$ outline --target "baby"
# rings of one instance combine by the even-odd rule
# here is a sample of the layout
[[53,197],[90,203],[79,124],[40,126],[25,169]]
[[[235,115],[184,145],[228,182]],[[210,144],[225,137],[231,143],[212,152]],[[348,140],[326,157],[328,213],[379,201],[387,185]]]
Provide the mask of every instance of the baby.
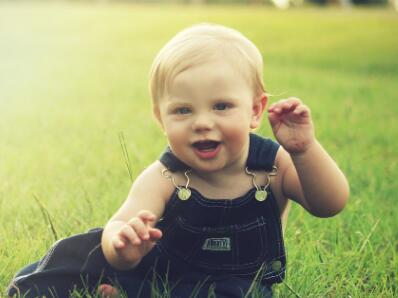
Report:
[[[154,114],[168,141],[169,149],[137,177],[125,202],[107,224],[102,235],[102,249],[106,259],[113,268],[131,273],[130,278],[119,282],[130,298],[139,293],[133,281],[140,280],[152,269],[157,277],[168,280],[172,297],[189,297],[194,290],[202,298],[212,293],[219,297],[241,297],[254,291],[265,297],[272,297],[271,285],[283,280],[286,267],[281,218],[286,218],[289,200],[294,200],[314,216],[327,217],[335,215],[345,207],[349,193],[349,186],[343,173],[315,137],[310,110],[300,99],[292,97],[276,102],[266,109],[268,99],[262,80],[263,64],[261,54],[253,43],[237,31],[220,25],[200,24],[183,30],[170,40],[158,54],[152,66],[150,77],[150,88]],[[260,126],[265,112],[277,142],[252,134]],[[118,291],[107,283],[98,287],[104,296],[114,296]]]
[[[261,55],[255,45],[239,32],[219,25],[202,24],[185,29],[169,41],[156,57],[151,70],[150,87],[154,114],[168,140],[169,147],[163,154],[137,177],[125,202],[107,224],[104,230],[96,229],[57,241],[43,259],[21,269],[15,276],[8,287],[8,295],[30,297],[55,295],[66,298],[73,290],[97,290],[98,281],[104,282],[98,288],[102,296],[117,297],[120,289],[129,297],[156,297],[156,293],[166,292],[172,297],[272,297],[272,285],[282,281],[285,275],[286,263],[282,224],[286,221],[290,198],[317,217],[332,217],[343,209],[348,199],[349,187],[345,176],[315,137],[309,108],[298,99],[293,97],[276,102],[266,109],[268,99],[262,81],[263,64]],[[260,126],[265,110],[277,142],[255,135],[253,131]]]

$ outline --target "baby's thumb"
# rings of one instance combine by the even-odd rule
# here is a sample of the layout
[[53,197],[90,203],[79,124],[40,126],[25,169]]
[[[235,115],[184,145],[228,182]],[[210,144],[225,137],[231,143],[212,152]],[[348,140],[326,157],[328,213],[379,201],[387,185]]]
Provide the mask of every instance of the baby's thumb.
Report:
[[160,239],[161,239],[162,235],[162,231],[156,228],[153,228],[149,229],[150,240],[152,241],[156,241]]

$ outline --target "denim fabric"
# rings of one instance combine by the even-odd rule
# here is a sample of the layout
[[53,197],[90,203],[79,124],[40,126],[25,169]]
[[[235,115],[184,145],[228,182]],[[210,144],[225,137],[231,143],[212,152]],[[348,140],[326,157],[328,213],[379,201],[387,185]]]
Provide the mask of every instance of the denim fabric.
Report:
[[[156,297],[157,292],[162,297],[167,297],[164,293],[168,293],[171,298],[179,298],[194,297],[201,298],[213,297],[222,298],[239,298],[244,297],[251,285],[251,281],[247,279],[228,275],[211,276],[201,272],[196,272],[185,266],[185,274],[177,276],[168,275],[168,270],[175,267],[175,263],[171,262],[156,247],[145,257],[136,269],[127,271],[120,271],[112,269],[107,263],[98,245],[102,234],[102,229],[96,229],[85,233],[63,239],[51,249],[41,261],[28,265],[18,272],[8,289],[8,296],[29,298],[42,297],[52,297],[67,298],[73,290],[84,291],[83,297],[94,295],[99,283],[107,283],[118,287],[127,297],[136,298],[143,298]],[[245,297],[272,297],[272,292],[270,286],[260,286],[255,287],[253,292]],[[75,260],[70,259],[70,255],[75,255]],[[86,254],[87,247],[92,253]],[[96,243],[92,242],[96,238]]]
[[169,268],[169,275],[174,276],[181,276],[192,270],[215,276],[233,276],[253,280],[256,276],[263,284],[267,285],[277,282],[281,282],[284,277],[286,261],[279,211],[272,192],[268,191],[268,198],[262,202],[255,200],[254,195],[256,189],[252,189],[244,196],[231,200],[221,200],[205,199],[196,189],[191,189],[191,198],[186,201],[179,200],[176,191],[169,203],[164,217],[158,224],[159,228],[163,230],[163,238],[158,242],[157,249],[174,265]]
[[14,295],[28,298],[41,296],[50,297],[56,296],[61,297],[68,297],[70,292],[74,287],[83,288],[85,283],[89,284],[93,284],[99,280],[101,275],[110,268],[103,255],[100,245],[102,229],[94,229],[86,233],[79,234],[57,241],[40,261],[22,268],[15,276],[8,287],[8,296]]

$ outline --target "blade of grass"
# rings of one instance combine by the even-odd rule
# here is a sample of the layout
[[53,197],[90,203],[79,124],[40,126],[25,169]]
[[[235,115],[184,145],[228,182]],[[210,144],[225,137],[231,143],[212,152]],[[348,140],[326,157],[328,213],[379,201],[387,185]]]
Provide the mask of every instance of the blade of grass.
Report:
[[44,219],[49,225],[53,236],[55,241],[59,240],[58,239],[58,236],[50,214],[46,208],[41,202],[35,193],[33,196],[38,205],[40,209]]
[[132,169],[131,164],[130,157],[128,152],[126,142],[127,144],[126,139],[123,132],[120,132],[119,135],[119,141],[121,145],[123,153],[124,160],[130,179],[132,183],[133,181]]

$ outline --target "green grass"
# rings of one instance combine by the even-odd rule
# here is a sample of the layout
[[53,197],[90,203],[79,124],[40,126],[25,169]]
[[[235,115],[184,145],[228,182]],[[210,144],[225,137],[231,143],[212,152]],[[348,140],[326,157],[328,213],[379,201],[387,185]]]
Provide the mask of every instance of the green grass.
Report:
[[[132,5],[122,4],[102,5],[46,3],[31,4],[2,2],[0,7],[0,285],[3,290],[15,272],[21,267],[40,258],[54,241],[51,229],[44,219],[36,197],[50,213],[57,235],[62,238],[104,224],[126,198],[131,182],[125,166],[118,135],[123,132],[131,159],[133,177],[158,157],[166,143],[162,133],[151,118],[147,81],[149,67],[155,54],[168,39],[184,27],[197,22],[216,22],[237,28],[256,43],[264,56],[266,88],[270,93],[299,96],[311,107],[318,138],[342,167],[350,182],[351,196],[348,205],[340,215],[330,219],[313,218],[298,206],[293,206],[286,231],[288,261],[287,284],[302,297],[391,297],[398,294],[398,230],[396,194],[397,188],[398,90],[398,15],[391,10],[371,10],[307,9],[280,11],[267,7],[197,7]],[[294,296],[285,284],[275,286],[276,297]],[[265,121],[260,131],[264,136],[271,133]],[[282,96],[274,96],[272,102]]]

